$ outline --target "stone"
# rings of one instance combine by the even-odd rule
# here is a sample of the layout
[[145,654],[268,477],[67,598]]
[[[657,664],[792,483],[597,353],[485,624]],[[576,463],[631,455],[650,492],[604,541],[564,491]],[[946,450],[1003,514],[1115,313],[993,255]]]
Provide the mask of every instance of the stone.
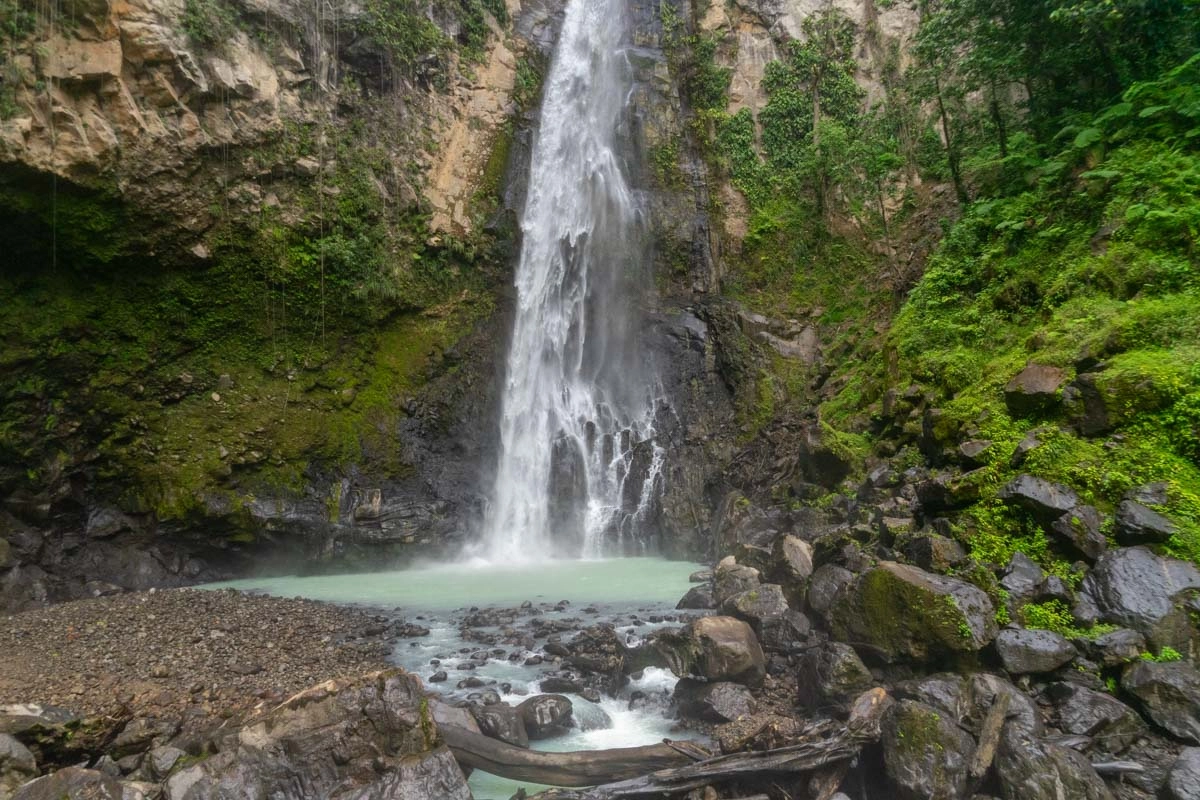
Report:
[[814,572],[813,553],[813,548],[810,543],[792,535],[785,535],[777,539],[774,546],[774,560],[783,583],[794,585],[807,581]]
[[965,562],[967,555],[959,543],[947,537],[931,533],[914,535],[904,538],[899,544],[899,550],[909,562],[928,571],[944,573]]
[[843,567],[833,564],[826,564],[817,568],[810,579],[806,596],[808,607],[823,619],[827,619],[835,601],[845,587],[854,581],[854,574]]
[[1044,525],[1049,525],[1063,515],[1070,512],[1081,504],[1079,496],[1068,487],[1027,474],[1022,474],[1005,485],[998,494],[999,498],[1012,505],[1030,513]]
[[186,756],[185,752],[177,747],[167,746],[160,746],[149,751],[146,762],[150,770],[151,776],[160,781],[166,779],[178,761]]
[[1082,373],[1063,390],[1063,401],[1066,414],[1072,425],[1082,436],[1089,437],[1096,436],[1111,430],[1114,424],[1113,415],[1109,413],[1108,400],[1105,393],[1098,384],[1096,373]]
[[115,79],[120,78],[123,58],[121,42],[118,38],[105,41],[86,41],[70,37],[52,36],[39,51],[39,67],[43,75],[61,82],[98,82],[104,79]]
[[735,683],[727,682],[708,683],[685,678],[676,683],[673,696],[678,710],[683,717],[718,724],[732,722],[755,713],[757,704],[749,690],[745,687]]
[[1162,793],[1164,800],[1197,800],[1200,796],[1200,748],[1193,747],[1182,750],[1178,757],[1169,769]]
[[747,622],[754,628],[756,634],[762,636],[765,627],[785,614],[789,609],[781,587],[776,584],[765,584],[729,598],[721,606],[722,612]]
[[1032,597],[1045,578],[1045,574],[1039,565],[1023,553],[1017,550],[1011,557],[1003,575],[999,582],[1001,587],[1006,590],[1013,599],[1021,599]]
[[951,673],[936,673],[927,677],[899,682],[894,688],[894,693],[897,698],[915,700],[935,708],[955,720],[962,719],[965,715],[967,683],[961,676]]
[[480,732],[489,737],[520,747],[528,747],[529,736],[524,724],[524,719],[521,713],[515,708],[506,704],[497,704],[488,706],[476,705],[471,706],[471,713],[479,727]]
[[1120,754],[1147,732],[1147,726],[1137,712],[1110,695],[1071,683],[1052,684],[1046,692],[1056,705],[1058,726],[1064,733],[1093,737],[1098,749],[1114,754]]
[[988,460],[984,457],[992,448],[993,442],[989,440],[971,439],[960,443],[957,448],[960,458],[966,466],[973,467],[981,466]]
[[1103,668],[1111,668],[1138,660],[1147,647],[1145,639],[1141,634],[1133,630],[1121,628],[1102,635],[1088,642],[1089,656]]
[[691,587],[679,601],[675,609],[708,610],[716,608],[716,602],[711,584],[703,583]]
[[543,694],[528,698],[517,706],[517,711],[520,715],[530,740],[547,738],[564,733],[572,723],[572,702],[564,696],[556,694]]
[[566,693],[577,694],[582,690],[583,686],[579,681],[572,678],[567,678],[559,676],[548,676],[539,681],[539,687],[542,692],[552,694],[562,694]]
[[765,649],[780,652],[786,652],[793,648],[796,644],[805,640],[812,629],[812,624],[806,615],[789,609],[777,617],[764,621],[760,642]]
[[930,706],[911,700],[902,700],[889,707],[882,718],[882,740],[885,773],[899,800],[958,800],[966,795],[968,767],[975,750],[974,740],[950,718]]
[[928,516],[940,514],[944,512],[963,509],[979,500],[981,496],[980,469],[961,474],[941,474],[921,481],[915,485],[914,490],[922,513]]
[[1024,417],[1047,412],[1060,402],[1060,390],[1066,378],[1065,371],[1060,368],[1046,365],[1030,364],[1008,382],[1003,389],[1006,405],[1014,417]]
[[12,800],[134,800],[125,795],[120,781],[97,770],[87,769],[79,767],[67,767],[25,784],[12,795]]
[[20,786],[37,776],[37,764],[34,756],[27,747],[11,735],[0,733],[0,798],[7,798]]
[[1016,628],[1009,628],[999,632],[995,640],[995,646],[1006,671],[1013,675],[1051,672],[1068,663],[1078,655],[1073,645],[1062,636],[1052,631]]
[[828,489],[834,489],[849,476],[853,466],[843,449],[831,443],[827,428],[817,421],[812,421],[804,424],[798,434],[797,464],[805,479]]
[[761,685],[765,674],[765,657],[752,628],[743,621],[727,616],[713,616],[697,620],[689,627],[697,649],[696,664],[699,674],[711,681],[731,681],[754,687]]
[[1104,620],[1138,631],[1155,650],[1168,646],[1187,653],[1193,633],[1188,611],[1183,605],[1188,596],[1200,587],[1200,572],[1194,565],[1179,560],[1158,556],[1145,547],[1132,547],[1113,550],[1104,554],[1086,576],[1080,588],[1081,600],[1093,605]]
[[838,642],[829,642],[818,646],[809,648],[800,655],[796,665],[796,672],[800,706],[812,710],[825,710],[831,708],[845,711],[851,702],[863,692],[873,687],[875,682],[870,672],[852,647]]
[[1124,500],[1118,507],[1116,515],[1115,535],[1118,541],[1125,545],[1163,543],[1169,540],[1177,530],[1177,526],[1164,516],[1142,504],[1132,500]]
[[760,574],[758,570],[738,563],[731,557],[727,557],[718,564],[714,575],[713,594],[717,605],[723,605],[725,601],[734,596],[757,588],[760,584]]
[[1150,721],[1176,738],[1191,744],[1200,744],[1200,673],[1188,663],[1180,662],[1159,663],[1147,661],[1140,661],[1127,667],[1121,677],[1121,688],[1136,699],[1143,713]]
[[1078,505],[1049,524],[1048,531],[1069,550],[1091,563],[1097,559],[1107,550],[1108,542],[1102,531],[1103,515],[1094,507],[1087,505]]
[[48,705],[34,704],[11,704],[9,705],[0,705],[0,734],[8,734],[17,736],[36,727],[49,728],[60,728],[79,720],[79,716],[68,710]]
[[965,717],[975,729],[981,724],[998,696],[1002,694],[1007,696],[1009,701],[1006,726],[1015,726],[1027,732],[1032,736],[1041,736],[1044,731],[1044,724],[1038,707],[1030,697],[1018,689],[1009,681],[999,676],[987,673],[978,673],[970,677],[967,688]]
[[483,733],[468,707],[462,707],[454,706],[440,700],[435,695],[428,698],[429,709],[434,720],[439,726],[449,725],[460,728],[476,733]]
[[1169,484],[1165,482],[1155,482],[1138,487],[1127,492],[1123,499],[1147,506],[1165,506],[1169,501]]
[[215,739],[213,754],[192,765],[175,771],[165,783],[165,800],[217,800],[235,797],[310,797],[351,796],[364,800],[404,797],[410,800],[468,800],[471,796],[462,773],[448,748],[442,743],[419,678],[396,668],[352,678],[331,680],[308,689]]
[[1003,798],[1010,800],[1114,800],[1111,792],[1085,756],[1071,749],[1038,739],[1020,725],[1014,725],[1011,721],[1005,724],[996,753],[994,766]]
[[713,570],[706,569],[696,571],[690,574],[688,579],[690,583],[709,583],[713,580],[714,574]]
[[831,629],[836,640],[853,643],[873,657],[888,663],[903,661],[930,662],[945,656],[974,653],[986,646],[995,637],[997,628],[994,609],[987,595],[976,587],[959,579],[928,573],[916,567],[890,562],[883,562],[867,572],[839,594],[830,613]]

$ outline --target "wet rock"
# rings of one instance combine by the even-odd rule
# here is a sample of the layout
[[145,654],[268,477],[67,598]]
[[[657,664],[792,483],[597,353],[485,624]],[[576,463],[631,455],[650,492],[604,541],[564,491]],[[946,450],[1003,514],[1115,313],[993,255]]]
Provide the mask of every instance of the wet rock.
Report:
[[1055,407],[1060,401],[1060,390],[1065,380],[1065,372],[1061,368],[1037,364],[1030,364],[1008,382],[1004,388],[1005,403],[1014,417],[1024,417],[1047,412]]
[[548,676],[541,679],[539,683],[539,687],[542,692],[553,694],[562,694],[566,693],[577,694],[581,692],[583,688],[582,683],[572,678],[557,676]]
[[1089,562],[1093,562],[1101,556],[1107,548],[1108,543],[1102,531],[1103,515],[1094,507],[1086,505],[1079,505],[1052,522],[1048,529],[1066,548]]
[[726,616],[715,616],[700,619],[691,624],[690,631],[695,644],[697,672],[711,682],[731,681],[754,687],[761,685],[765,674],[765,658],[758,641],[751,627],[741,620]]
[[978,673],[970,677],[966,697],[966,717],[975,728],[980,725],[999,695],[1007,695],[1009,703],[1006,726],[1015,726],[1034,736],[1040,736],[1044,730],[1042,718],[1037,706],[1031,698],[1007,680],[999,676],[986,673]]
[[444,671],[438,671],[431,675],[428,679],[429,682],[434,683],[443,682],[447,681],[448,677],[447,673]]
[[748,688],[735,683],[727,682],[706,683],[692,679],[683,678],[677,684],[674,691],[674,699],[680,714],[684,717],[718,724],[731,722],[754,713],[758,707]]
[[944,573],[966,561],[966,554],[961,545],[949,538],[936,534],[918,534],[904,538],[897,546],[908,562],[928,571]]
[[1112,794],[1085,756],[1071,749],[1038,739],[1021,726],[1009,722],[1004,727],[997,750],[994,766],[1003,798],[1010,800],[1113,800]]
[[580,696],[592,703],[599,703],[601,700],[601,695],[599,691],[591,687],[586,687],[579,692]]
[[12,736],[5,734],[0,734],[0,798],[7,797],[18,787],[34,778],[37,774],[37,764],[34,756],[22,743]]
[[1183,749],[1176,760],[1170,768],[1162,792],[1164,800],[1195,800],[1200,797],[1200,748],[1192,748]]
[[894,689],[894,694],[899,699],[915,700],[935,708],[955,720],[965,718],[965,702],[967,687],[966,681],[960,676],[952,673],[938,673],[927,677],[899,682]]
[[835,600],[844,588],[854,581],[854,574],[840,566],[832,564],[825,564],[815,570],[809,582],[807,594],[807,601],[808,607],[823,619],[828,620],[828,615],[832,608]]
[[851,642],[874,657],[886,662],[908,661],[925,662],[948,655],[974,653],[992,641],[996,634],[994,610],[986,594],[974,586],[958,579],[931,574],[913,566],[882,561],[875,569],[870,570],[839,594],[830,613],[831,630],[838,641]]
[[1012,674],[1046,673],[1054,670],[1068,663],[1078,655],[1073,645],[1062,636],[1052,631],[1044,630],[1009,628],[999,632],[995,641],[996,650],[1006,671]]
[[1101,667],[1106,668],[1115,667],[1138,660],[1146,648],[1145,638],[1138,632],[1128,629],[1118,629],[1091,640],[1087,646],[1090,657],[1098,662]]
[[548,738],[563,733],[571,725],[573,708],[570,700],[562,695],[552,694],[544,694],[525,699],[516,709],[522,720],[528,736],[531,740]]
[[1081,584],[1081,601],[1093,605],[1103,619],[1132,629],[1144,635],[1155,649],[1171,646],[1185,653],[1193,634],[1188,612],[1183,605],[1189,593],[1200,588],[1200,570],[1186,562],[1158,556],[1143,546],[1112,550],[1101,557]]
[[1034,597],[1039,603],[1051,600],[1058,600],[1069,606],[1074,601],[1075,593],[1064,579],[1056,575],[1049,575],[1039,584],[1035,592]]
[[882,743],[886,775],[898,798],[902,800],[956,800],[966,795],[968,765],[975,749],[972,737],[956,725],[953,720],[932,707],[912,700],[900,700],[885,712],[882,723]]
[[703,583],[694,586],[689,589],[676,605],[677,609],[709,610],[716,608],[717,604],[711,584]]
[[1200,744],[1200,673],[1189,664],[1182,662],[1160,663],[1141,661],[1127,667],[1121,677],[1121,688],[1136,699],[1145,716],[1155,725],[1181,740],[1193,744]]
[[1017,551],[1012,555],[999,584],[1015,599],[1021,599],[1031,597],[1035,594],[1037,588],[1045,578],[1045,574],[1041,567],[1023,553]]
[[726,600],[721,606],[723,613],[749,623],[760,637],[767,625],[778,619],[789,610],[782,588],[776,584],[763,584],[758,587],[738,594]]
[[938,475],[916,484],[914,489],[921,511],[926,517],[965,508],[980,499],[981,490],[978,479],[980,470],[961,474],[948,474]]
[[1048,688],[1047,694],[1054,702],[1057,708],[1058,727],[1065,733],[1094,737],[1098,748],[1106,752],[1117,754],[1122,752],[1147,732],[1147,727],[1139,715],[1132,709],[1110,695],[1070,683],[1057,683]]
[[765,649],[780,652],[786,652],[798,643],[806,639],[812,627],[811,622],[806,615],[796,611],[788,610],[781,615],[764,622],[760,642]]
[[804,424],[799,432],[797,458],[799,468],[807,481],[829,489],[834,489],[849,475],[853,465],[845,456],[843,449],[831,444],[825,428],[817,420]]
[[796,667],[796,672],[800,705],[810,710],[825,711],[833,710],[844,711],[855,698],[875,685],[872,675],[853,648],[848,645],[837,642],[830,642],[810,648],[800,655]]
[[469,707],[463,707],[453,706],[434,697],[430,697],[427,702],[433,719],[439,726],[450,725],[476,733],[482,733]]
[[1164,516],[1140,503],[1132,500],[1124,500],[1117,508],[1115,534],[1118,541],[1125,545],[1161,543],[1168,541],[1177,530],[1177,526]]
[[713,592],[716,603],[720,605],[733,596],[758,588],[760,584],[759,571],[754,568],[739,564],[731,557],[727,557],[720,562],[715,570]]
[[481,732],[485,735],[519,747],[528,747],[529,737],[522,714],[515,708],[506,704],[498,704],[489,706],[472,705],[470,710]]
[[798,584],[807,580],[813,573],[814,569],[812,545],[803,540],[791,535],[784,535],[777,540],[774,547],[774,559],[781,576],[781,581],[791,584]]
[[1063,515],[1070,512],[1081,504],[1079,497],[1071,488],[1027,474],[1022,474],[1004,486],[1000,491],[998,496],[1009,504],[1029,512],[1044,525],[1049,525]]

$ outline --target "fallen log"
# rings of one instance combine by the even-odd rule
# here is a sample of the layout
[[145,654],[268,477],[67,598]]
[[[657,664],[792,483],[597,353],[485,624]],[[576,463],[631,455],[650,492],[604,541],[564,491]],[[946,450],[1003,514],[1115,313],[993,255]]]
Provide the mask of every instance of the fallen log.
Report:
[[438,727],[444,740],[461,766],[479,769],[505,778],[559,786],[579,787],[632,778],[660,770],[690,764],[709,755],[708,751],[693,742],[674,742],[644,746],[590,751],[550,752],[535,751],[519,747],[455,726],[443,725]]
[[[806,740],[794,745],[771,750],[734,753],[679,766],[670,767],[630,779],[623,779],[579,791],[566,789],[545,791],[532,800],[619,800],[627,798],[659,798],[731,780],[747,779],[752,781],[779,775],[809,772],[847,761],[855,757],[867,743],[877,739],[880,731],[879,722],[883,712],[892,701],[885,691],[877,688],[865,693],[855,702],[850,719],[845,725],[828,722],[812,725],[805,734]],[[572,754],[579,757],[588,756],[586,752]],[[594,751],[593,756],[607,751]]]

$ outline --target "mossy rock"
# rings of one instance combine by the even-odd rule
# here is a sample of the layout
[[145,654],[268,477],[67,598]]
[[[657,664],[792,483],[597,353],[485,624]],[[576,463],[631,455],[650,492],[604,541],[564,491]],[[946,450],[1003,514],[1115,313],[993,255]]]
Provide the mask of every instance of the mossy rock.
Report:
[[867,572],[840,594],[831,611],[831,628],[836,639],[853,644],[868,656],[887,663],[906,661],[926,663],[940,659],[973,655],[994,639],[997,629],[992,602],[982,590],[961,580],[929,573],[916,567],[882,561],[877,567]]

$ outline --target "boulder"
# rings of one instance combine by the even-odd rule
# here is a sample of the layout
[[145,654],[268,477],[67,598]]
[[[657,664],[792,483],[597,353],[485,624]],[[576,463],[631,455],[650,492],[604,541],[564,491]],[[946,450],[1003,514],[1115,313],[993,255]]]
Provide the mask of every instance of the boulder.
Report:
[[843,567],[833,564],[825,564],[815,570],[809,581],[807,595],[807,606],[820,617],[827,621],[835,600],[846,587],[853,582],[855,575]]
[[754,687],[761,685],[765,674],[765,657],[752,628],[743,621],[727,616],[713,616],[694,621],[689,628],[696,650],[695,662],[698,673],[711,682],[731,681]]
[[329,681],[304,691],[213,741],[215,753],[195,764],[175,771],[165,783],[165,800],[216,800],[233,797],[271,797],[280,800],[298,800],[309,797],[350,796],[364,800],[404,797],[413,800],[469,800],[470,794],[462,773],[449,750],[442,743],[418,678],[396,668],[354,678]]
[[1024,728],[1009,721],[1004,727],[997,750],[994,765],[1003,798],[1009,800],[1113,800],[1112,794],[1085,756],[1073,750],[1037,738]]
[[529,737],[521,714],[512,706],[502,703],[488,706],[480,705],[472,705],[470,710],[481,732],[486,736],[520,747],[528,747]]
[[816,420],[803,424],[798,436],[797,464],[804,478],[808,481],[829,489],[835,489],[849,475],[853,467],[852,462],[843,449],[834,442],[829,429]]
[[692,679],[684,678],[677,683],[674,692],[674,700],[679,713],[685,718],[720,724],[734,721],[752,714],[757,710],[757,704],[749,690],[743,686],[729,682],[706,683]]
[[702,583],[691,587],[676,605],[676,609],[708,610],[713,609],[717,606],[711,583]]
[[1200,673],[1189,664],[1182,662],[1160,663],[1141,661],[1127,667],[1121,677],[1121,688],[1136,699],[1144,715],[1154,724],[1179,739],[1191,744],[1200,744]]
[[1067,376],[1063,369],[1051,366],[1038,364],[1029,364],[1003,387],[1006,405],[1014,417],[1024,417],[1047,412],[1055,407],[1060,401],[1060,390]]
[[791,535],[785,535],[777,539],[774,546],[774,559],[782,582],[794,584],[806,581],[810,578],[814,570],[813,555],[813,548],[810,543]]
[[927,662],[949,655],[975,653],[993,640],[997,629],[993,607],[986,594],[976,587],[959,579],[935,575],[912,566],[882,561],[877,567],[867,572],[839,594],[830,613],[831,630],[837,640],[854,644],[876,658],[889,663],[901,661]]
[[1103,515],[1094,507],[1087,505],[1079,505],[1055,520],[1049,526],[1048,531],[1068,550],[1091,563],[1100,557],[1107,550],[1108,543],[1102,531]]
[[9,705],[0,705],[0,734],[18,735],[34,728],[58,728],[79,721],[79,716],[70,711],[53,706],[37,704],[11,704]]
[[776,584],[764,584],[756,588],[740,593],[729,598],[723,603],[721,609],[723,613],[740,619],[750,624],[758,635],[762,635],[765,627],[781,617],[789,610],[782,588]]
[[890,707],[884,714],[882,722],[882,738],[885,773],[900,800],[958,800],[966,795],[968,767],[976,746],[970,735],[957,726],[953,720],[931,706],[910,700],[901,700]]
[[760,638],[760,643],[765,649],[780,652],[786,652],[807,638],[812,628],[812,624],[806,615],[789,609],[779,616],[765,621]]
[[1176,760],[1170,768],[1162,792],[1164,800],[1195,800],[1200,797],[1200,748],[1192,748],[1183,749]]
[[1187,652],[1193,634],[1188,612],[1182,605],[1191,592],[1200,588],[1200,571],[1190,563],[1158,556],[1145,547],[1119,548],[1105,553],[1088,573],[1081,586],[1081,602],[1093,605],[1102,619],[1133,629],[1144,635],[1155,650],[1169,645],[1182,652]]
[[958,542],[937,534],[925,533],[906,537],[897,543],[899,550],[908,562],[928,571],[944,573],[966,561],[966,553]]
[[37,775],[37,765],[34,755],[19,741],[9,734],[0,734],[0,798],[8,798],[16,788],[29,781]]
[[542,694],[527,699],[518,705],[516,710],[520,717],[530,740],[542,739],[561,734],[572,724],[572,702],[564,696],[556,694]]
[[714,574],[713,594],[717,605],[720,605],[733,596],[758,588],[760,584],[759,573],[757,569],[739,564],[731,557],[727,557],[718,564]]
[[1008,699],[1007,721],[1006,726],[1015,726],[1027,732],[1032,736],[1040,736],[1044,730],[1042,718],[1037,706],[1031,698],[1007,680],[999,676],[986,673],[978,673],[971,676],[967,686],[965,717],[975,729],[980,726],[999,695],[1006,695]]
[[1045,578],[1045,574],[1041,567],[1022,552],[1016,551],[1011,557],[1003,575],[999,582],[1001,587],[1007,591],[1012,599],[1017,600],[1032,597]]
[[1006,671],[1013,675],[1051,672],[1068,663],[1078,655],[1075,647],[1061,635],[1052,631],[1015,628],[1009,628],[999,632],[995,641],[996,650]]
[[1176,530],[1176,525],[1164,516],[1142,504],[1132,500],[1124,500],[1118,507],[1116,515],[1115,535],[1118,541],[1125,545],[1163,543],[1169,540]]
[[800,705],[808,710],[821,711],[835,710],[845,711],[851,702],[861,694],[876,685],[872,675],[853,648],[848,645],[837,642],[830,642],[808,649],[799,657],[796,667],[796,673]]
[[144,794],[135,790],[126,793],[122,782],[99,771],[77,767],[68,767],[25,784],[12,795],[12,800],[142,800]]
[[967,683],[961,676],[951,673],[936,673],[925,677],[900,682],[894,688],[894,693],[897,698],[915,700],[935,708],[955,720],[964,719],[965,715]]
[[1121,753],[1147,732],[1147,726],[1137,712],[1110,695],[1071,683],[1052,684],[1046,692],[1056,705],[1058,726],[1064,733],[1093,737],[1098,749],[1115,754]]
[[183,750],[172,746],[162,746],[151,749],[147,754],[144,764],[149,768],[150,774],[153,778],[160,781],[166,779],[179,761],[187,755]]
[[1005,485],[997,495],[1007,503],[1030,513],[1044,525],[1049,525],[1082,504],[1079,497],[1071,488],[1027,474],[1022,474]]
[[1089,437],[1104,433],[1112,429],[1114,422],[1108,408],[1108,400],[1099,385],[1095,373],[1079,374],[1063,391],[1063,401],[1066,412],[1073,426],[1081,435]]
[[1087,643],[1088,655],[1103,668],[1110,668],[1136,661],[1146,649],[1146,639],[1139,633],[1129,629],[1121,628],[1095,638]]

